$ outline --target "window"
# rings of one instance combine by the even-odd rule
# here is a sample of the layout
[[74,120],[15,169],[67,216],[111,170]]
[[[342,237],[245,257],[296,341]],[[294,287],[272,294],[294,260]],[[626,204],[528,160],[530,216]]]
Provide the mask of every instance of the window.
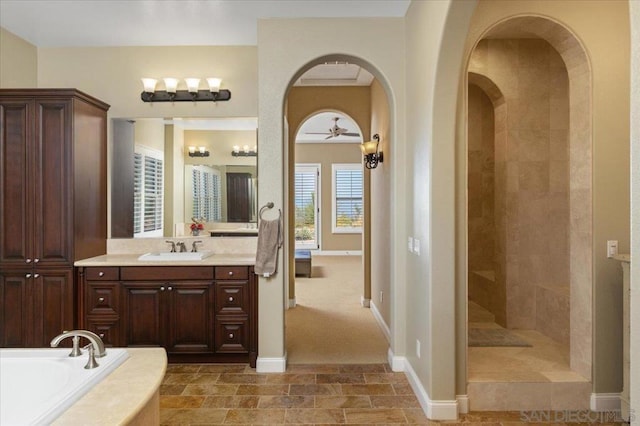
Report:
[[208,222],[221,221],[221,183],[219,171],[213,169],[206,166],[194,166],[192,172],[192,188],[193,202],[192,217],[203,218]]
[[134,237],[140,237],[163,236],[163,179],[164,175],[163,164],[163,153],[159,151],[153,150],[140,146],[136,145],[134,155]]
[[332,229],[333,233],[361,233],[363,222],[363,173],[361,164],[332,164],[332,192],[333,196],[332,209]]
[[319,207],[318,209],[319,201],[319,179],[320,165],[297,164],[295,168],[295,234],[296,248],[305,249],[319,249],[319,243],[318,236],[319,234]]

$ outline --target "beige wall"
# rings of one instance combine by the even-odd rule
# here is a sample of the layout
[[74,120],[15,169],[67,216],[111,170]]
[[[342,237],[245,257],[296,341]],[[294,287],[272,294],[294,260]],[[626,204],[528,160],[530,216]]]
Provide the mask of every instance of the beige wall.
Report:
[[[593,367],[594,392],[619,392],[622,383],[619,362],[621,358],[621,322],[619,314],[621,307],[621,273],[618,265],[606,257],[606,240],[619,239],[621,252],[629,249],[629,105],[629,32],[628,1],[535,2],[524,1],[480,1],[469,32],[469,42],[466,53],[467,58],[473,44],[487,28],[502,19],[519,14],[538,14],[562,21],[581,40],[591,61],[593,82],[592,100],[593,110],[593,246],[592,258],[594,266],[593,275],[594,338]],[[459,370],[459,375],[464,373],[464,369]]]
[[[250,165],[255,166],[257,163],[257,157],[234,157],[232,154],[233,146],[238,145],[242,151],[243,146],[248,145],[251,150],[257,145],[256,130],[184,130],[184,144],[185,150],[184,154],[186,163],[191,164],[239,165]],[[188,157],[188,146],[193,146],[197,147],[204,146],[210,153],[210,157]]]
[[[347,58],[351,62],[366,66],[381,82],[391,100],[390,111],[392,126],[391,133],[395,140],[404,140],[404,121],[395,118],[404,116],[404,57],[404,19],[341,19],[338,26],[335,19],[271,19],[258,21],[259,101],[259,172],[260,176],[259,195],[259,204],[272,200],[278,208],[285,205],[288,191],[288,175],[281,172],[287,170],[288,152],[286,142],[284,113],[285,99],[288,88],[303,69],[330,59]],[[274,365],[284,359],[284,317],[285,285],[289,280],[280,273],[271,280],[261,279],[260,306],[259,365]],[[400,308],[391,313],[398,316],[398,321],[392,321],[393,333],[392,348],[399,356],[404,353],[403,331],[404,303],[404,242],[398,247],[398,241],[392,241],[393,258],[391,273],[395,280],[393,300],[397,300]],[[404,178],[394,182],[391,204],[399,205],[404,198]],[[405,240],[404,221],[392,221],[394,234],[400,240]],[[390,161],[402,163],[404,158],[401,148],[391,146]],[[281,261],[278,267],[280,272],[288,263]],[[289,248],[285,248],[283,257],[287,258]]]
[[10,32],[0,27],[0,88],[37,88],[38,48]]
[[[631,140],[631,168],[632,172],[631,181],[631,211],[635,212],[631,217],[632,224],[631,247],[631,252],[640,253],[640,203],[640,2],[629,2],[631,21]],[[631,366],[630,377],[630,391],[631,407],[637,410],[640,405],[640,339],[630,339]],[[640,291],[631,292],[631,334],[636,336],[640,327]],[[637,260],[632,259],[631,278],[633,287],[637,288],[640,281],[640,268],[632,266],[637,264]]]
[[[310,115],[322,111],[333,110],[345,113],[354,120],[359,127],[365,140],[369,140],[370,134],[370,88],[366,86],[358,87],[294,87],[290,90],[287,100],[287,117],[289,125],[289,141],[294,144],[297,130]],[[331,224],[332,219],[331,210],[332,190],[331,163],[362,163],[362,156],[358,144],[305,144],[295,144],[295,155],[294,162],[299,163],[322,163],[321,178],[321,250],[348,250],[353,251],[362,249],[362,234],[333,234]],[[290,193],[293,193],[293,169],[290,169]],[[290,221],[294,210],[292,197],[289,204]],[[294,244],[292,232],[289,243]]]
[[[391,215],[393,207],[390,202],[392,198],[392,174],[391,147],[393,143],[391,131],[389,103],[384,89],[378,81],[374,80],[371,86],[371,133],[380,135],[380,149],[383,153],[383,162],[378,164],[377,168],[369,171],[370,177],[370,198],[371,202],[370,215],[370,244],[371,304],[378,310],[388,329],[390,329],[391,317],[391,245],[394,238],[392,234]],[[380,296],[382,292],[382,301]]]

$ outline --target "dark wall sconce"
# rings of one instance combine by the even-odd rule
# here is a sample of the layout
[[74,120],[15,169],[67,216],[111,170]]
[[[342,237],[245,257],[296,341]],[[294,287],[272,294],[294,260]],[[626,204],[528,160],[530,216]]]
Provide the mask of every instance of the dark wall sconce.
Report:
[[200,147],[197,149],[193,146],[189,146],[188,149],[188,153],[190,157],[209,157],[210,153],[204,148],[206,147]]
[[371,141],[361,143],[360,147],[364,155],[365,165],[366,169],[373,169],[377,167],[378,163],[383,162],[383,153],[379,150],[379,146],[380,138],[378,134],[374,134]]
[[142,78],[144,89],[141,95],[142,102],[164,102],[207,101],[211,102],[226,101],[230,100],[231,96],[231,91],[224,89],[220,89],[221,79],[215,78],[206,78],[209,90],[200,90],[199,87],[200,78],[186,78],[187,90],[176,90],[180,79],[172,78],[164,78],[165,90],[155,90],[157,80],[152,78]]
[[257,146],[254,146],[253,150],[250,150],[248,145],[244,145],[242,150],[240,150],[240,147],[236,145],[233,148],[231,155],[235,157],[253,157],[257,156]]

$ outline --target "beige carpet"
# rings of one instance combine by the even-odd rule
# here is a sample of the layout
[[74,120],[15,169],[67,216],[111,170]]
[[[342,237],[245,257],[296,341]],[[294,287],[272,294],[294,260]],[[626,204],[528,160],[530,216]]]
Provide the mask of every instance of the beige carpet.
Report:
[[388,344],[370,309],[361,307],[360,301],[363,286],[362,263],[361,256],[313,256],[312,278],[296,277],[296,296],[297,306],[286,311],[286,339],[288,362],[293,364],[314,363],[385,363],[387,359]]

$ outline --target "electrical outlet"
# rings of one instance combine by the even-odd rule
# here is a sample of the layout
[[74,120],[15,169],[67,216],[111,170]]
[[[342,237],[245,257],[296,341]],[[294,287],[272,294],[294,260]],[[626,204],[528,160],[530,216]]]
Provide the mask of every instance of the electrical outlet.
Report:
[[616,240],[610,240],[608,241],[607,242],[607,257],[610,258],[618,254],[618,241]]
[[417,338],[416,343],[416,355],[419,359],[421,356],[421,344],[419,340]]
[[409,252],[413,252],[413,247],[414,241],[412,237],[408,237],[408,248]]
[[413,251],[416,255],[420,255],[420,240],[416,238],[414,238]]
[[384,294],[383,291],[380,291],[379,298],[380,303],[383,303],[384,298]]

